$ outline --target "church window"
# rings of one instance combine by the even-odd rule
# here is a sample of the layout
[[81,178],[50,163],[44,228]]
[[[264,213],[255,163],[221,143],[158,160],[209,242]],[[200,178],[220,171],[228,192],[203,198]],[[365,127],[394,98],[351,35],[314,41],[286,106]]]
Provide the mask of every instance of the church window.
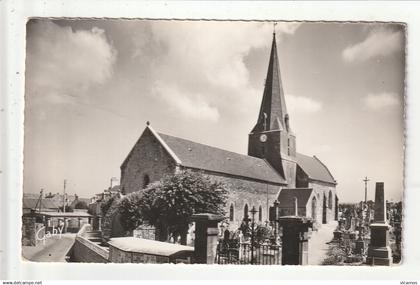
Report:
[[248,210],[248,204],[245,204],[244,209],[244,220],[248,219],[249,215]]
[[230,221],[234,221],[234,207],[232,203],[230,206],[229,217],[229,219]]
[[328,208],[332,209],[333,202],[332,193],[330,190],[328,197]]
[[143,178],[143,188],[146,188],[150,182],[150,178],[146,173]]
[[258,219],[261,223],[262,219],[262,207],[260,204],[258,214]]

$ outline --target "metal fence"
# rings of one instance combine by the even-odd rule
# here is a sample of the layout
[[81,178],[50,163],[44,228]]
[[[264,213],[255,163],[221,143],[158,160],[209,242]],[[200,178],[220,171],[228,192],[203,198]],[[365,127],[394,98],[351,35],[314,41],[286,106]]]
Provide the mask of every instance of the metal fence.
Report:
[[270,265],[281,264],[281,245],[264,244],[260,244],[254,243],[252,246],[251,243],[233,243],[219,242],[217,249],[216,256],[216,263],[221,264],[241,264]]

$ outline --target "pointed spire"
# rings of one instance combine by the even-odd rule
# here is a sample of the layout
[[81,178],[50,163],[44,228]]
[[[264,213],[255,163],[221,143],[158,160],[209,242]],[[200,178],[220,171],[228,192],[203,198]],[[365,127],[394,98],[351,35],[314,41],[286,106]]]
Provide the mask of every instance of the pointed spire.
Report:
[[273,38],[269,63],[263,96],[263,97],[257,123],[252,131],[252,132],[256,132],[272,130],[280,130],[288,128],[286,121],[287,113],[286,104],[284,95],[278,59],[277,51],[275,30],[273,30]]

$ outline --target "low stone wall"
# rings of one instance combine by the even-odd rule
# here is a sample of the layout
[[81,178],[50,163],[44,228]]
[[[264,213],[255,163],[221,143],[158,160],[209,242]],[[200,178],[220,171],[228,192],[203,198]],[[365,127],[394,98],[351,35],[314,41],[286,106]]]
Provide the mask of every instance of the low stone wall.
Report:
[[152,263],[156,264],[169,263],[192,263],[194,252],[194,248],[186,246],[157,241],[146,239],[131,237],[122,237],[120,238],[112,238],[109,243],[109,261],[115,263]]
[[85,224],[78,233],[76,237],[74,245],[72,250],[71,259],[72,262],[100,263],[105,263],[109,262],[109,251],[106,249],[91,241],[86,238],[86,232],[91,231],[93,227],[89,224]]
[[44,237],[45,233],[45,229],[43,224],[41,223],[36,223],[36,219],[35,217],[27,216],[23,216],[22,219],[22,246],[36,246],[41,242]]

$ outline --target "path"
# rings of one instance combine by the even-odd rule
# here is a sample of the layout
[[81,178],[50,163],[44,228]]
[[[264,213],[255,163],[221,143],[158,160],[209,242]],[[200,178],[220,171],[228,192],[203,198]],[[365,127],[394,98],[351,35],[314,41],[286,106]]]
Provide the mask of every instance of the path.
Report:
[[334,221],[327,224],[323,224],[317,232],[313,232],[311,237],[309,241],[309,265],[321,265],[323,260],[326,258],[327,252],[329,245],[325,243],[332,241],[333,233],[336,228],[338,224],[336,221]]
[[62,234],[61,238],[58,236],[54,236],[46,240],[45,245],[41,243],[37,246],[22,246],[22,252],[23,258],[30,261],[45,262],[66,262],[65,258],[67,254],[70,250],[74,243],[76,234]]

